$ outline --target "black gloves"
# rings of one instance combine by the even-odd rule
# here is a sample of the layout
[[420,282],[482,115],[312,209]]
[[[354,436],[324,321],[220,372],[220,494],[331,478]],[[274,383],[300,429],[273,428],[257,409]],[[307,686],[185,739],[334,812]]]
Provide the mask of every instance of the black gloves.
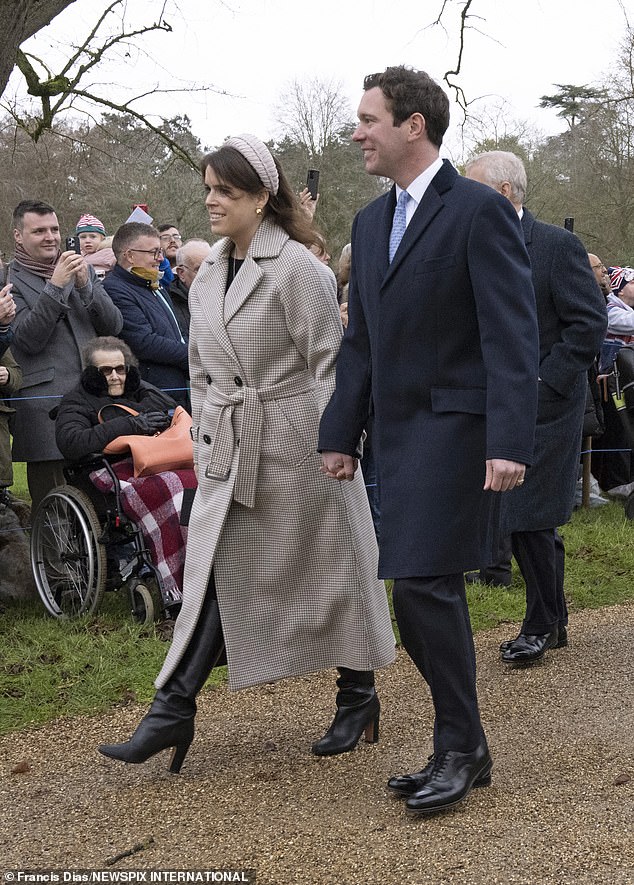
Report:
[[153,435],[166,429],[171,423],[170,417],[165,413],[157,411],[142,412],[137,416],[132,417],[134,432],[144,435]]

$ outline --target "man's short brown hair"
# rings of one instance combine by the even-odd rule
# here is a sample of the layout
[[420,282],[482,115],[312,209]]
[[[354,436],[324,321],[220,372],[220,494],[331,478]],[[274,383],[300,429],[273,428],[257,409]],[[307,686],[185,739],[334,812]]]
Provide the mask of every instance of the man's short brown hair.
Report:
[[449,99],[443,90],[427,73],[404,66],[387,67],[384,72],[367,75],[364,80],[364,91],[377,87],[382,91],[393,118],[394,126],[399,126],[414,113],[419,113],[424,117],[429,141],[437,147],[441,146],[443,137],[449,125]]

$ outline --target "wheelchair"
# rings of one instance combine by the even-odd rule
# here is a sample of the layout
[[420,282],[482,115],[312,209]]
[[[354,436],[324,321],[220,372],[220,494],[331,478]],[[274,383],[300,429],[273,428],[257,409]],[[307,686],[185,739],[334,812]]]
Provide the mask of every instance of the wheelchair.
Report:
[[[120,482],[112,466],[117,457],[94,455],[64,468],[67,484],[53,489],[43,498],[32,519],[30,552],[33,575],[39,595],[48,613],[58,619],[68,619],[96,613],[105,591],[126,590],[129,595],[131,615],[140,624],[150,624],[160,614],[170,618],[175,617],[181,604],[166,605],[162,599],[160,574],[154,565],[140,529],[123,511]],[[113,492],[101,493],[90,480],[90,473],[105,466],[113,482]]]

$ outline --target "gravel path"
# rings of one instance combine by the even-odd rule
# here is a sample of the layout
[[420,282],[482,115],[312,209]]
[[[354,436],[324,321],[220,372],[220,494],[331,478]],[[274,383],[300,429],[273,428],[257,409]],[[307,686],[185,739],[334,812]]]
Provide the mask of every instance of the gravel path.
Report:
[[[333,710],[334,674],[321,674],[231,694],[223,686],[201,695],[197,735],[179,777],[168,774],[165,753],[140,766],[122,766],[95,753],[97,743],[127,737],[144,711],[130,706],[93,718],[68,719],[0,738],[0,869],[83,869],[134,870],[254,868],[258,885],[329,885],[525,883],[529,885],[580,883],[634,884],[634,605],[573,614],[570,648],[550,652],[541,664],[526,670],[504,668],[497,660],[497,645],[514,631],[504,627],[478,635],[479,687],[483,717],[494,761],[493,786],[475,791],[454,813],[414,820],[406,818],[401,803],[387,796],[383,786],[389,775],[419,768],[430,750],[431,706],[423,683],[402,651],[395,665],[380,674],[378,685],[383,706],[381,743],[359,746],[355,752],[326,760],[311,756],[308,745],[326,728]],[[146,847],[109,865],[107,861],[141,843]]]

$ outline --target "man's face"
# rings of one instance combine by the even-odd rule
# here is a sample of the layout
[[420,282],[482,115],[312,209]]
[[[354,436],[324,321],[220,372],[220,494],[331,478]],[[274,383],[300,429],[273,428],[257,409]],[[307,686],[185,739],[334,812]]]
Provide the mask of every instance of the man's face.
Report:
[[182,243],[182,239],[177,228],[172,227],[160,233],[160,244],[163,252],[170,262],[170,264],[174,264],[176,257],[176,252]]
[[199,269],[202,262],[211,250],[210,246],[203,246],[202,244],[200,248],[186,247],[185,257],[182,264],[175,266],[176,273],[188,291]]
[[394,125],[392,113],[388,107],[382,90],[378,86],[364,92],[357,113],[359,122],[351,138],[361,146],[366,171],[371,174],[383,176],[396,180],[399,176],[399,171],[406,155],[408,127],[408,121],[404,121],[399,127]]
[[601,261],[599,257],[593,254],[589,254],[590,264],[597,282],[602,292],[605,296],[609,295],[611,291],[611,283],[609,274],[606,267]]
[[78,235],[80,244],[81,253],[82,255],[93,254],[98,250],[100,243],[106,238],[101,233],[95,232],[83,232]]
[[136,238],[132,243],[124,252],[122,257],[125,258],[125,267],[137,267],[147,269],[157,269],[162,259],[162,255],[159,238],[151,235],[143,235]]
[[23,218],[22,227],[14,229],[14,238],[16,243],[22,246],[25,250],[34,260],[46,263],[57,256],[60,248],[61,238],[58,220],[55,212],[41,215],[34,212],[26,212]]

